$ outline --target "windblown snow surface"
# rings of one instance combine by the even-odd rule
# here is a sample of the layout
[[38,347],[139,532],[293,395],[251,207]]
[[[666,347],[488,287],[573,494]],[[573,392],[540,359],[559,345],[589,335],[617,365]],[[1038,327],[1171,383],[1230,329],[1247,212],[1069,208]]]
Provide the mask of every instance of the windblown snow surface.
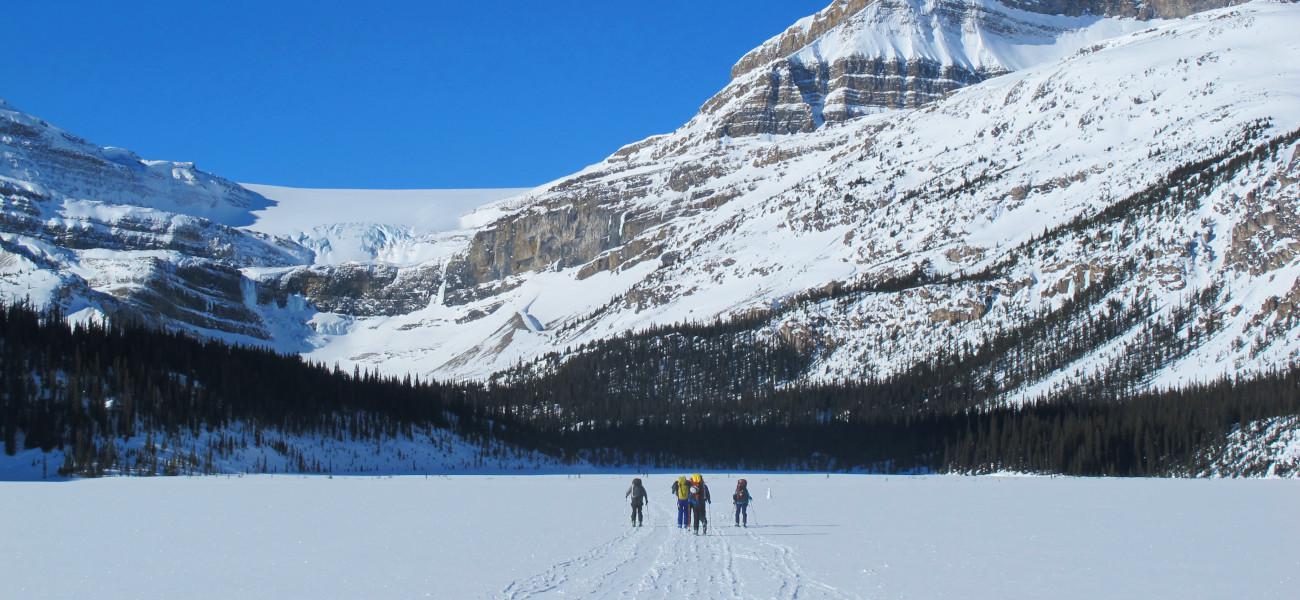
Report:
[[645,477],[651,496],[644,528],[631,529],[623,496],[630,476],[486,476],[365,478],[288,477],[109,479],[54,483],[0,483],[0,580],[12,598],[441,598],[838,599],[1152,599],[1295,598],[1300,585],[1300,561],[1293,548],[1300,531],[1300,482],[1288,480],[1186,480],[749,475],[754,501],[750,528],[732,527],[727,500],[735,475],[705,475],[717,500],[710,509],[715,528],[699,538],[675,528],[669,474]]

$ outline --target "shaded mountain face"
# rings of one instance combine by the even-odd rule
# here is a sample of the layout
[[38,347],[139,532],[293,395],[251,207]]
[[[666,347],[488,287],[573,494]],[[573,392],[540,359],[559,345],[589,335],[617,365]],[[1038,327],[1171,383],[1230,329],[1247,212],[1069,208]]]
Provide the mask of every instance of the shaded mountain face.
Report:
[[[353,225],[320,227],[291,241],[248,231],[243,215],[264,199],[190,167],[109,160],[115,151],[59,142],[66,135],[16,111],[2,143],[26,165],[0,173],[5,197],[0,282],[6,295],[57,303],[68,309],[140,315],[193,332],[270,345],[331,363],[447,377],[487,377],[523,363],[522,372],[551,368],[536,359],[646,328],[746,315],[751,338],[791,344],[804,355],[791,381],[851,379],[892,373],[933,356],[1041,325],[1045,314],[1071,307],[1069,324],[1118,323],[1044,372],[1017,380],[990,366],[1006,400],[1030,398],[1116,369],[1122,356],[1146,356],[1170,322],[1190,341],[1141,367],[1143,385],[1157,386],[1280,364],[1300,350],[1300,218],[1296,217],[1300,76],[1294,71],[1300,11],[1295,4],[1256,3],[1155,23],[1125,17],[1173,17],[1200,5],[1145,1],[1152,13],[1123,12],[1137,2],[1056,15],[1047,3],[878,0],[870,3],[839,2],[756,49],[738,64],[736,78],[680,130],[632,144],[577,174],[478,210],[457,231],[422,234],[366,226],[363,205]],[[1046,352],[1061,341],[1030,336],[1021,352]],[[316,260],[326,250],[362,260]],[[902,278],[914,284],[882,287],[867,283]],[[94,189],[98,170],[113,185]],[[115,191],[136,184],[148,193]]]

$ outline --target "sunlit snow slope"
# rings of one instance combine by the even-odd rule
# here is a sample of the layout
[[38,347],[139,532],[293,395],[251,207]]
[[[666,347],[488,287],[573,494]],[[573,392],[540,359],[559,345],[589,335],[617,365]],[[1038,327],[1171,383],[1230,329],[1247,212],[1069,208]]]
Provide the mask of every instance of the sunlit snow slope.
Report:
[[[1165,360],[1144,376],[1154,386],[1285,364],[1300,348],[1300,330],[1290,308],[1300,301],[1300,220],[1296,215],[1298,148],[1292,133],[1300,128],[1300,48],[1291,32],[1300,26],[1300,6],[1260,2],[1163,23],[1079,50],[1060,60],[972,85],[922,108],[872,115],[798,135],[707,138],[701,117],[680,131],[629,146],[600,164],[501,204],[502,218],[476,232],[464,252],[418,274],[435,300],[410,312],[357,311],[331,319],[332,332],[313,357],[428,373],[482,376],[540,354],[646,327],[771,307],[804,290],[919,271],[958,281],[888,293],[862,293],[780,310],[760,331],[818,349],[809,378],[849,378],[887,373],[937,353],[1026,325],[1104,279],[1109,282],[1090,314],[1106,313],[1111,305],[1151,311],[1120,336],[1083,354],[1066,369],[1007,393],[1026,398],[1113,368],[1155,327],[1186,317],[1196,323],[1195,350]],[[1187,307],[1197,293],[1205,293],[1205,319]]]

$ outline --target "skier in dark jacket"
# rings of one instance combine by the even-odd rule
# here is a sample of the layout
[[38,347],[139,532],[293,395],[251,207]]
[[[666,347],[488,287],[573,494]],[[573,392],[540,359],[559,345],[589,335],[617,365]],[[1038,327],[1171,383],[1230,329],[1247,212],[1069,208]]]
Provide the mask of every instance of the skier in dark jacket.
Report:
[[625,498],[630,498],[632,509],[631,519],[633,527],[640,527],[643,523],[643,514],[642,507],[648,500],[648,495],[640,478],[634,478],[631,486],[625,494]]
[[708,523],[706,509],[706,504],[711,503],[711,497],[708,488],[700,474],[694,474],[692,478],[690,486],[690,496],[689,501],[692,508],[694,533],[699,536],[701,524],[703,526],[703,533],[707,535]]
[[752,499],[747,487],[747,480],[742,478],[737,483],[736,491],[733,495],[733,502],[735,506],[735,525],[747,527],[747,508]]

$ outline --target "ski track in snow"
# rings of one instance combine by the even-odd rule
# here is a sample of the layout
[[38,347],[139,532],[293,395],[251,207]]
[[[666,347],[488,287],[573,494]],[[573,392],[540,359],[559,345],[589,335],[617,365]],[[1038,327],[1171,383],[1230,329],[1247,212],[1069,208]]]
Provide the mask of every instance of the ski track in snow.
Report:
[[[1033,600],[1295,598],[1300,562],[1294,549],[1300,534],[1300,481],[750,474],[750,486],[758,498],[748,530],[732,527],[729,499],[711,506],[716,528],[700,538],[676,529],[669,474],[643,476],[653,494],[643,529],[630,528],[624,494],[630,473],[583,476],[327,477],[283,476],[130,478],[41,482],[0,482],[0,530],[11,543],[0,547],[0,597],[49,600],[172,598],[223,600],[234,598],[341,599],[623,599],[785,600],[902,599]],[[709,473],[718,490],[726,490],[733,474]]]
[[696,536],[675,526],[676,506],[659,501],[646,509],[646,525],[641,528],[632,528],[579,555],[554,564],[539,573],[512,582],[493,597],[500,600],[518,600],[555,597],[571,599],[620,598],[670,599],[696,597],[736,600],[747,598],[771,598],[783,600],[862,600],[859,596],[845,592],[812,577],[800,566],[793,549],[760,533],[761,524],[739,529],[731,525],[731,505],[711,506],[711,525],[718,522],[707,535]]

